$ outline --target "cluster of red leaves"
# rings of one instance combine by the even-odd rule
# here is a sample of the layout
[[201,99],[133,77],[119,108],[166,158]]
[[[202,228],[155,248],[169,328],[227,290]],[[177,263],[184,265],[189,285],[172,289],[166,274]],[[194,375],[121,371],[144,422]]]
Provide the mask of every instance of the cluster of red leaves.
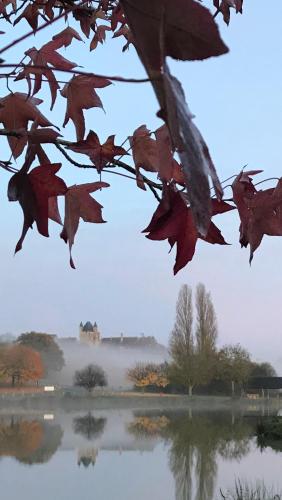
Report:
[[61,237],[64,241],[69,243],[70,253],[70,263],[73,268],[75,267],[71,255],[71,250],[78,227],[80,217],[86,222],[101,223],[105,222],[102,217],[102,206],[90,196],[91,192],[110,186],[106,183],[100,182],[89,183],[76,186],[67,187],[64,181],[59,177],[55,175],[61,167],[61,164],[43,164],[33,169],[27,174],[23,169],[11,177],[8,187],[8,197],[9,201],[18,201],[23,211],[24,219],[22,233],[20,238],[15,248],[15,252],[21,250],[24,239],[28,230],[36,223],[38,231],[41,235],[49,237],[48,224],[48,220],[51,219],[62,225],[57,199],[58,196],[65,196],[65,213],[63,229],[62,228]]
[[148,172],[157,172],[160,179],[164,182],[169,182],[172,180],[182,185],[186,185],[181,167],[177,161],[173,157],[171,142],[168,129],[166,125],[164,125],[156,130],[154,133],[156,140],[152,138],[150,132],[144,124],[134,131],[133,135],[130,139],[130,144],[132,149],[133,159],[135,164],[137,185],[142,189],[146,189],[143,178],[140,174],[140,169],[142,168]]
[[[227,245],[220,231],[214,223],[210,222],[209,228],[205,237],[201,236],[197,230],[192,214],[191,209],[187,204],[187,198],[185,194],[176,190],[172,185],[164,187],[162,200],[156,210],[148,227],[142,232],[148,233],[147,238],[154,240],[163,240],[167,239],[172,249],[176,243],[176,259],[174,269],[174,274],[184,267],[193,258],[198,238],[212,244]],[[223,201],[211,199],[212,211],[212,216],[219,214],[235,209],[235,207]]]
[[[86,39],[91,35],[90,52],[106,41],[107,34],[111,32],[113,38],[123,37],[126,41],[123,51],[133,44],[153,86],[160,108],[157,114],[165,123],[152,133],[144,124],[137,128],[129,138],[135,168],[137,185],[144,190],[150,183],[141,170],[157,176],[162,187],[162,198],[147,230],[148,238],[154,240],[168,239],[171,248],[176,245],[176,262],[174,268],[175,274],[192,259],[198,238],[210,243],[226,244],[220,231],[211,220],[212,216],[235,208],[222,200],[223,192],[207,144],[193,121],[194,117],[188,108],[181,84],[169,71],[167,57],[185,61],[201,60],[226,54],[228,49],[222,40],[213,17],[220,13],[228,24],[231,8],[242,13],[243,0],[213,0],[216,11],[214,15],[197,0],[175,0],[171,3],[160,0],[101,0],[95,3],[72,0],[33,0],[18,7],[16,0],[2,0],[0,12],[9,23],[13,14],[17,15],[14,25],[25,20],[36,34],[41,18],[49,24],[58,17],[74,17]],[[81,217],[85,222],[102,223],[102,206],[90,196],[91,193],[109,185],[101,181],[67,187],[63,180],[56,175],[61,165],[50,161],[41,145],[48,143],[57,145],[68,159],[67,151],[87,155],[99,175],[107,165],[120,166],[119,157],[127,155],[129,150],[115,144],[113,134],[103,144],[92,129],[86,135],[85,110],[97,107],[103,109],[103,104],[96,91],[112,84],[111,79],[77,70],[77,64],[62,56],[59,50],[70,46],[73,41],[83,42],[81,34],[69,26],[39,48],[32,47],[25,52],[28,62],[20,63],[12,74],[15,81],[27,80],[28,93],[12,93],[0,99],[0,119],[6,130],[13,157],[18,158],[27,146],[25,164],[10,180],[8,192],[9,201],[19,201],[24,214],[22,234],[15,251],[20,250],[27,231],[35,221],[40,234],[48,237],[48,219],[62,224],[56,197],[65,196],[65,215],[61,238],[70,245],[70,266],[74,267],[71,250]],[[243,245],[250,243],[252,253],[258,245],[253,228],[257,223],[259,209],[257,205],[259,193],[243,173],[234,182],[234,197],[241,219],[241,241]],[[52,110],[59,94],[67,100],[63,128],[72,120],[76,133],[76,142],[64,141],[58,132],[49,127],[53,124],[36,108],[42,101],[34,96],[41,90],[42,82],[47,82],[50,89]],[[71,79],[61,88],[56,71],[72,73]],[[272,232],[278,223],[271,217],[271,229],[261,225],[262,235]],[[40,166],[28,171],[37,156]],[[210,182],[212,182],[216,198],[210,197]],[[277,194],[271,192],[268,196],[276,200]],[[178,153],[179,163],[174,157]]]
[[237,176],[232,185],[233,193],[233,200],[237,207],[241,221],[240,228],[240,245],[246,247],[250,244],[250,262],[252,261],[254,252],[259,246],[264,235],[275,236],[282,236],[282,179],[279,179],[276,187],[258,191],[254,185],[251,176],[258,174],[261,170],[242,172]]
[[204,237],[207,233],[211,215],[210,190],[208,177],[210,176],[214,185],[218,199],[222,197],[221,187],[207,146],[201,134],[193,122],[193,116],[188,109],[182,87],[179,81],[171,75],[166,60],[166,56],[181,60],[201,60],[214,56],[225,54],[228,50],[221,39],[216,25],[209,11],[204,7],[193,0],[177,0],[172,3],[166,3],[165,8],[162,0],[143,0],[141,7],[139,0],[121,0],[124,9],[128,24],[132,32],[136,49],[141,60],[152,82],[160,107],[159,116],[163,118],[169,129],[173,150],[177,151],[181,161],[190,204],[193,215],[197,228]]

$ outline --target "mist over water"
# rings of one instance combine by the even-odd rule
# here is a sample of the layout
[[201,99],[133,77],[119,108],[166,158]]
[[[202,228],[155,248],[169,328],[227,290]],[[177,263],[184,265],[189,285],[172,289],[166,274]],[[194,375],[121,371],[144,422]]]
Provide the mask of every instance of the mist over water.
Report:
[[168,354],[165,349],[159,349],[146,347],[140,348],[129,348],[117,346],[117,347],[102,345],[96,345],[92,346],[78,342],[63,342],[59,344],[64,353],[65,365],[61,372],[52,373],[50,377],[53,382],[61,386],[69,386],[73,384],[73,378],[75,371],[82,368],[91,363],[96,364],[102,367],[107,375],[109,387],[113,389],[124,389],[132,387],[132,383],[126,377],[127,370],[132,367],[138,362],[146,362],[161,363],[168,359]]
[[[263,414],[268,411],[266,407],[252,406],[244,409],[215,411],[192,408],[184,410],[123,410],[119,409],[66,412],[56,409],[47,413],[29,410],[20,414],[10,413],[2,408],[0,412],[0,455],[1,493],[4,500],[47,500],[51,498],[63,500],[110,500],[145,500],[220,500],[220,487],[224,492],[233,487],[235,477],[252,482],[263,477],[267,485],[276,487],[276,491],[281,491],[281,457],[277,450],[270,447],[260,450],[255,435],[256,424]],[[272,409],[272,413],[277,414],[278,410]]]

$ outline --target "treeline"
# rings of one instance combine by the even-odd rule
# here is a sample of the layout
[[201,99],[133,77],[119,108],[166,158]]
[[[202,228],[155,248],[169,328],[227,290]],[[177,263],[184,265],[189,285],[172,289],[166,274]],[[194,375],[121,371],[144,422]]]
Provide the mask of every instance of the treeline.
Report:
[[230,392],[234,395],[236,386],[242,388],[251,377],[276,376],[275,369],[268,363],[257,363],[251,360],[249,352],[238,344],[234,345],[227,345],[219,349],[217,348],[218,331],[216,315],[211,296],[203,284],[198,284],[195,295],[195,303],[193,308],[193,295],[190,287],[183,285],[180,290],[176,306],[176,318],[170,337],[169,347],[170,361],[160,365],[139,363],[128,371],[128,377],[137,388],[148,388],[158,390],[162,388],[167,392],[187,392],[191,396],[195,390],[208,393],[213,391]]
[[20,385],[31,382],[38,382],[41,378],[46,378],[51,371],[60,371],[64,365],[64,357],[62,351],[56,342],[53,336],[45,333],[29,332],[21,335],[12,343],[6,343],[0,344],[0,383],[9,384],[13,386]]

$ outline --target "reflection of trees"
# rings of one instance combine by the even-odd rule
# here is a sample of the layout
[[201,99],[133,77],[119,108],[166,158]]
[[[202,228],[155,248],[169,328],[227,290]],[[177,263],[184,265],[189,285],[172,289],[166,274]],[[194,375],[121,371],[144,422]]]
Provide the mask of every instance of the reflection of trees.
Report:
[[129,423],[128,427],[128,431],[132,434],[139,438],[145,437],[145,438],[154,436],[161,435],[163,430],[165,429],[169,422],[169,420],[165,415],[153,417],[144,415],[146,416],[136,416],[133,422]]
[[83,436],[90,440],[101,436],[104,430],[106,422],[106,418],[96,418],[89,412],[86,416],[74,418],[73,423],[74,432]]
[[36,420],[24,420],[12,417],[9,421],[5,420],[0,420],[0,456],[14,456],[19,462],[30,464],[47,462],[56,451],[61,441],[62,431],[60,426],[47,424]]
[[176,481],[176,500],[192,500],[192,476],[194,475],[196,480],[195,497],[196,500],[209,500],[213,498],[217,467],[216,459],[218,454],[226,459],[236,459],[240,458],[249,451],[249,439],[251,432],[250,427],[241,420],[232,422],[229,415],[216,414],[204,415],[200,414],[190,418],[185,415],[172,419],[170,424],[167,429],[167,436],[173,442],[170,451],[170,465]]
[[[152,413],[137,413],[132,423],[128,425],[128,430],[138,436],[143,437],[161,436],[171,443],[169,458],[170,467],[175,479],[175,494],[176,500],[209,500],[213,499],[217,469],[217,455],[230,460],[239,459],[248,453],[251,433],[251,426],[240,418],[231,418],[230,414],[212,412],[208,414],[199,413],[193,416],[184,412],[176,414],[168,413],[157,414]],[[193,487],[193,477],[195,482]]]
[[44,463],[48,462],[55,453],[60,445],[62,440],[63,432],[61,426],[57,424],[42,423],[43,431],[43,438],[41,443],[39,447],[29,456],[25,459],[20,461],[30,465],[35,464]]

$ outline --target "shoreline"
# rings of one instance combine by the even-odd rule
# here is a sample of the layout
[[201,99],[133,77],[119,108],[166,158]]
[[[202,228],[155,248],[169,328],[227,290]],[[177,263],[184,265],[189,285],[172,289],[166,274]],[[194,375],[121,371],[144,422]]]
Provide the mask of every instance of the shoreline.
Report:
[[268,408],[282,408],[282,400],[276,398],[251,400],[243,398],[234,398],[227,396],[200,396],[196,395],[191,398],[187,395],[161,394],[129,392],[95,393],[91,395],[83,394],[75,394],[70,391],[57,391],[51,394],[39,393],[10,392],[0,394],[0,411],[17,408],[26,410],[33,409],[45,410],[60,409],[68,411],[75,410],[104,410],[127,409],[182,410],[193,408],[200,410],[205,410],[214,411],[218,410],[241,409],[255,411],[263,407]]

